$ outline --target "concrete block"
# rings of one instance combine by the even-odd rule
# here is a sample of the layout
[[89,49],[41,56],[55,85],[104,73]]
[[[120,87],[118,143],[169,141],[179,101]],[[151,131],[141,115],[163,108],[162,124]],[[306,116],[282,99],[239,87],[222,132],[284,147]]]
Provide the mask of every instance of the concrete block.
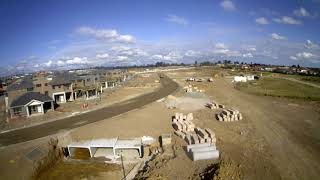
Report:
[[195,126],[192,122],[186,121],[185,122],[187,126],[187,131],[194,131]]
[[179,113],[179,118],[182,122],[183,120],[183,113]]
[[242,114],[240,112],[238,115],[238,119],[241,120],[243,119]]
[[190,152],[191,149],[197,147],[208,147],[212,145],[209,143],[204,143],[202,144],[196,144],[188,145],[187,148],[187,152]]
[[192,136],[192,143],[195,144],[199,144],[199,140],[198,135],[194,134]]
[[187,143],[187,144],[191,145],[192,144],[191,135],[190,134],[186,134],[185,138],[184,138]]
[[175,131],[174,134],[175,134],[179,137],[183,139],[184,139],[186,135],[181,131]]
[[187,118],[187,116],[185,115],[183,115],[183,120],[186,120]]
[[180,114],[177,112],[175,114],[175,118],[178,119],[179,119]]
[[180,130],[181,131],[182,130],[182,126],[181,123],[177,122],[173,123],[172,124],[173,128],[176,130]]
[[200,145],[201,144],[205,143],[205,138],[199,137],[198,136],[199,140]]
[[216,144],[216,138],[214,137],[211,138],[211,143],[214,144]]
[[188,113],[186,119],[188,121],[192,121],[193,119],[193,113]]
[[197,147],[192,148],[191,147],[190,152],[199,152],[212,151],[216,150],[216,146],[212,146],[211,144],[211,146]]
[[225,106],[221,104],[218,105],[220,109],[221,107],[222,109],[226,107]]
[[231,115],[230,114],[230,111],[226,110],[223,110],[222,113],[227,116]]
[[196,152],[193,152],[192,155],[193,161],[202,160],[211,159],[215,159],[219,158],[219,151],[217,150],[215,150],[213,151]]
[[183,131],[187,131],[187,126],[185,122],[183,122],[182,124],[181,122],[182,128]]
[[205,130],[208,134],[208,137],[212,138],[215,137],[215,133],[210,129],[209,128],[205,128]]
[[204,130],[203,129],[199,129],[197,133],[201,138],[208,138],[209,137],[208,133]]

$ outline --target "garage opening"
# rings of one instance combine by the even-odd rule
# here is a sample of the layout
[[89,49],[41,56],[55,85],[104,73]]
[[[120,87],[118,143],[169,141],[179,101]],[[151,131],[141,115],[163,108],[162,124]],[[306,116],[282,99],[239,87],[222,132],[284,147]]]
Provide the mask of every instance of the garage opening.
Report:
[[68,148],[70,157],[74,159],[87,159],[91,158],[90,151],[90,149],[89,148],[77,147],[70,147]]

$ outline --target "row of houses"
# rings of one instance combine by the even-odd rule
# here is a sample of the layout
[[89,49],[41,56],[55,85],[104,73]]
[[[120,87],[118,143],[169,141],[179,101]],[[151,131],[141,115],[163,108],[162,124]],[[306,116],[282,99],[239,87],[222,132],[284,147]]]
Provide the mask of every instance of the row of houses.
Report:
[[126,70],[114,70],[110,71],[104,70],[79,70],[77,71],[60,72],[54,73],[40,72],[17,80],[6,88],[5,98],[6,110],[8,117],[12,118],[24,116],[30,117],[30,116],[43,114],[50,110],[54,110],[57,104],[75,101],[79,98],[87,100],[98,97],[105,89],[114,87],[127,80],[131,76]]

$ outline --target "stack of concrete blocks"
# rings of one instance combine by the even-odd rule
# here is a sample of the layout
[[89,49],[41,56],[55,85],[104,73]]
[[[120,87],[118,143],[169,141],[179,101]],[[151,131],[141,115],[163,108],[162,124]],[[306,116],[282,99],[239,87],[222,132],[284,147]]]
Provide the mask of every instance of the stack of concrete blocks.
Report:
[[215,102],[209,102],[211,103],[207,103],[206,106],[211,109],[218,109],[219,107],[219,105]]
[[238,110],[228,109],[224,109],[223,111],[217,114],[216,115],[217,120],[222,121],[230,122],[234,121],[238,121],[243,119],[242,115]]
[[189,134],[194,131],[195,126],[193,122],[192,123],[193,118],[193,114],[191,113],[185,115],[182,113],[176,113],[173,119],[172,124],[172,125],[175,130],[175,134],[183,139],[185,139],[187,135],[191,135]]
[[217,102],[212,101],[212,102],[206,104],[207,107],[211,109],[214,109],[225,108],[225,106],[221,104],[215,103]]
[[194,123],[192,122],[193,118],[193,114],[191,113],[185,115],[181,113],[176,113],[172,121],[172,125],[175,130],[175,134],[179,137],[183,139],[188,143],[186,144],[195,144],[210,143],[214,145],[215,145],[216,141],[215,133],[210,129],[208,128],[203,129],[198,127],[196,129]]
[[194,129],[196,130],[195,131],[198,136],[200,145],[202,143],[210,143],[215,145],[216,141],[215,134],[211,129],[207,128],[203,129],[198,127]]
[[215,159],[219,158],[219,152],[216,148],[216,146],[210,143],[204,143],[202,144],[196,144],[188,145],[187,147],[187,151],[191,156],[194,162],[195,161],[200,160]]
[[186,91],[187,92],[193,92],[193,90],[192,85],[187,85],[189,86],[185,86],[184,88]]
[[189,86],[186,90],[186,92],[193,92],[192,88],[189,88]]

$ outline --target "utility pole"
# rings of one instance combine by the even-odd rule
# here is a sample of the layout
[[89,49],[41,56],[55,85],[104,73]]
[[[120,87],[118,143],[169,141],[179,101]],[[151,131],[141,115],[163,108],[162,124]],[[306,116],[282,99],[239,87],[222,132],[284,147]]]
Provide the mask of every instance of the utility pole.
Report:
[[126,180],[126,177],[125,170],[123,162],[122,152],[122,150],[120,155],[121,157],[121,163],[123,171],[123,177],[124,175],[123,180]]

